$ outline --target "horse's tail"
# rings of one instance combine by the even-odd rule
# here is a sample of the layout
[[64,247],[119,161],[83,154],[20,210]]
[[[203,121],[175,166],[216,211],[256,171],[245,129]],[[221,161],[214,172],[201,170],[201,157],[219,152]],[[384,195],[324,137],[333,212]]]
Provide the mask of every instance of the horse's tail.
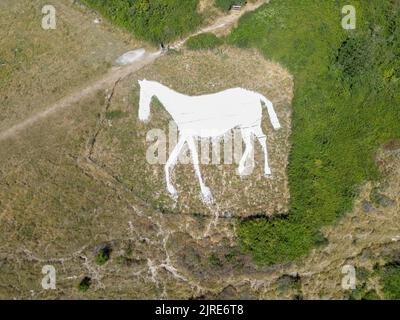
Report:
[[261,94],[259,94],[259,96],[262,102],[264,102],[265,105],[267,109],[270,119],[272,125],[275,130],[277,130],[281,128],[281,126],[273,106],[272,102],[270,101],[265,97]]

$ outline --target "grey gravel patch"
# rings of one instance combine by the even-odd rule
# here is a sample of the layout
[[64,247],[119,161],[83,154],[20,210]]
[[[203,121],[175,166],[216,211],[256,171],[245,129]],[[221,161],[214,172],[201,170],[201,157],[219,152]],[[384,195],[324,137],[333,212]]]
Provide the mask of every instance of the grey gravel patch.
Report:
[[145,49],[141,48],[142,49],[139,49],[131,51],[125,53],[116,60],[116,64],[121,66],[130,64],[142,58],[146,52]]
[[371,193],[370,197],[374,204],[378,206],[384,207],[384,208],[392,206],[395,204],[395,201],[391,199],[385,195],[379,192],[378,190],[374,189]]
[[277,281],[278,286],[282,289],[286,289],[293,286],[300,284],[301,278],[298,273],[294,274],[285,274],[280,277]]
[[229,219],[233,218],[234,214],[232,212],[226,211],[227,212],[223,212],[222,217],[228,219]]
[[380,204],[384,207],[390,207],[395,205],[395,201],[383,195],[381,199]]
[[111,252],[113,247],[113,243],[102,243],[100,244],[95,246],[94,251],[95,254],[99,254],[101,252]]
[[364,200],[362,203],[362,208],[363,212],[367,213],[371,213],[371,212],[375,211],[375,209],[371,202]]

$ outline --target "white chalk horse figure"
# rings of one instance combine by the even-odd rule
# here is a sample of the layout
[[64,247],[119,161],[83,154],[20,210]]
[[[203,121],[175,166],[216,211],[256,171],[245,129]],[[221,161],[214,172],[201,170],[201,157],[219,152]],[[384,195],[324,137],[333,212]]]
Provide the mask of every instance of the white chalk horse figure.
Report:
[[179,135],[178,143],[173,150],[165,166],[165,173],[168,192],[175,198],[179,195],[171,181],[171,172],[176,163],[183,146],[187,143],[191,154],[196,175],[199,181],[203,200],[206,204],[212,202],[212,195],[210,189],[205,185],[200,171],[199,158],[196,143],[197,139],[222,137],[227,132],[235,128],[240,128],[245,145],[245,150],[238,167],[239,174],[244,174],[246,161],[252,150],[252,135],[256,136],[262,147],[265,157],[265,164],[264,171],[266,176],[271,176],[271,170],[268,163],[268,154],[266,136],[261,129],[262,113],[262,102],[265,104],[273,127],[277,130],[281,127],[272,103],[261,94],[240,88],[229,89],[218,93],[199,96],[188,96],[177,92],[155,81],[139,81],[140,88],[139,117],[140,121],[148,121],[150,114],[151,97],[156,96],[166,110],[172,117],[178,127]]

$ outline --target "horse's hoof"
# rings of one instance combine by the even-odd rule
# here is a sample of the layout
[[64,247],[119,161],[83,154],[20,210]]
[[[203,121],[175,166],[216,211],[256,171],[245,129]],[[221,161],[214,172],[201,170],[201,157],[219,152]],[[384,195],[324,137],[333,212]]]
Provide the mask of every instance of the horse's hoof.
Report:
[[238,168],[237,170],[237,174],[240,176],[244,176],[245,174],[245,168]]
[[213,199],[211,191],[209,188],[204,188],[201,193],[201,196],[204,203],[208,205],[212,204],[214,202]]
[[170,197],[175,201],[179,200],[178,199],[178,193],[172,193],[174,194],[170,194]]
[[178,193],[177,190],[173,187],[168,187],[168,191],[172,199],[173,198],[175,201],[178,197]]
[[264,177],[267,179],[272,179],[272,174],[271,173],[267,174],[268,173],[264,174]]

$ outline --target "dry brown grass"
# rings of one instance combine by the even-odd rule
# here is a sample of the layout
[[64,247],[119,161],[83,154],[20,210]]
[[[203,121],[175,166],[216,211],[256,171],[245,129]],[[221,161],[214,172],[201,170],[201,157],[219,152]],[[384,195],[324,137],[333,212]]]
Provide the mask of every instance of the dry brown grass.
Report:
[[49,2],[38,0],[26,0],[16,1],[6,0],[0,3],[0,103],[2,110],[0,117],[0,130],[3,130],[39,111],[43,110],[59,99],[105,72],[120,54],[139,45],[130,35],[113,27],[105,21],[98,25],[92,23],[97,15],[70,1],[64,1],[56,0],[51,3],[56,7],[57,30],[42,30],[41,25],[42,17],[41,8]]
[[215,1],[213,0],[200,0],[199,3],[198,10],[200,13],[204,13],[207,10],[216,10],[216,9],[214,5]]

